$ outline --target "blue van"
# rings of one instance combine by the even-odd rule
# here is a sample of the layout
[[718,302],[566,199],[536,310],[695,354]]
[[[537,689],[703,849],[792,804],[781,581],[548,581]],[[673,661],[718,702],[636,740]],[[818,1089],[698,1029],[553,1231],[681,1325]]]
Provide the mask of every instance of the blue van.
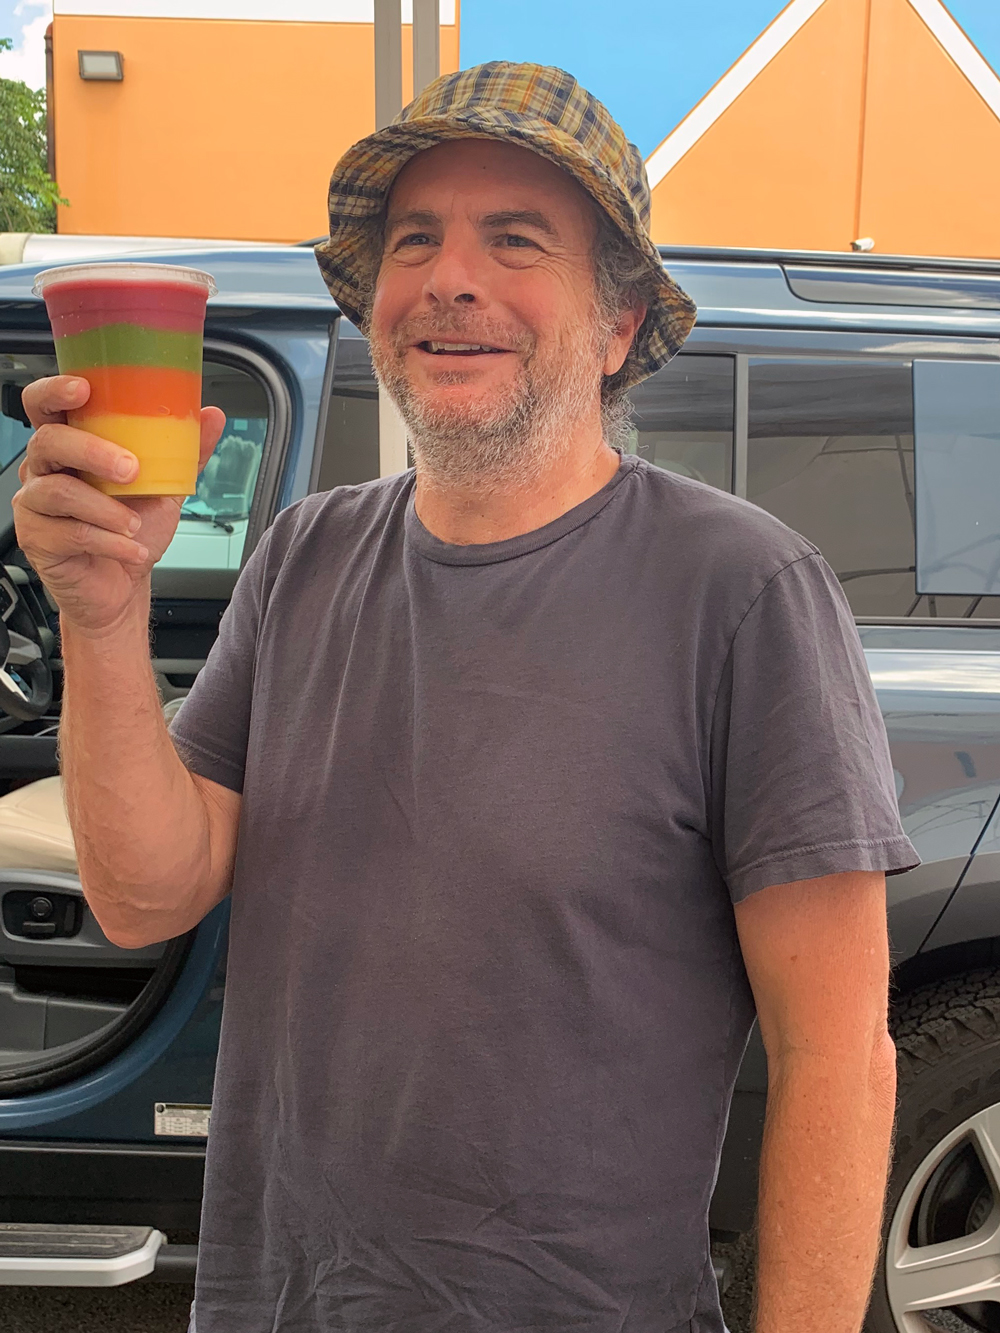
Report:
[[[899,1053],[899,1118],[882,1256],[867,1322],[871,1333],[916,1333],[936,1309],[949,1309],[966,1328],[1000,1330],[1000,265],[884,256],[666,249],[664,261],[699,305],[699,322],[680,356],[636,390],[628,451],[760,505],[817,543],[839,576],[853,608],[889,733],[902,821],[924,864],[888,882],[888,909],[893,955],[892,1025]],[[0,980],[0,1225],[0,1283],[117,1284],[151,1273],[191,1272],[197,1252],[168,1238],[196,1230],[225,977],[226,903],[188,936],[132,952],[110,944],[83,902],[57,765],[61,673],[55,609],[16,544],[10,507],[28,431],[20,389],[56,367],[44,306],[31,295],[34,266],[0,268],[0,650]],[[204,399],[224,409],[228,426],[153,577],[152,661],[166,709],[184,696],[208,654],[240,567],[278,511],[306,494],[380,475],[378,396],[365,339],[333,306],[307,246],[143,256],[207,268],[218,282],[206,325]],[[710,1220],[715,1239],[729,1242],[752,1226],[767,1083],[766,1055],[755,1028],[739,1075]]]

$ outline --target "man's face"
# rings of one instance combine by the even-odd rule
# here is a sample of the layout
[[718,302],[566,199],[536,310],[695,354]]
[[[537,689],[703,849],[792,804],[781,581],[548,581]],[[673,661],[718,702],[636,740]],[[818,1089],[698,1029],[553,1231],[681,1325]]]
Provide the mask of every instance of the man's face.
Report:
[[593,283],[594,210],[584,192],[567,174],[529,150],[485,139],[446,142],[419,154],[400,171],[389,197],[384,249],[370,320],[371,351],[380,377],[400,404],[412,430],[419,465],[422,442],[432,464],[460,454],[466,466],[482,471],[482,445],[496,466],[528,438],[560,408],[564,416],[599,411],[600,384],[607,357],[607,336],[598,312]]

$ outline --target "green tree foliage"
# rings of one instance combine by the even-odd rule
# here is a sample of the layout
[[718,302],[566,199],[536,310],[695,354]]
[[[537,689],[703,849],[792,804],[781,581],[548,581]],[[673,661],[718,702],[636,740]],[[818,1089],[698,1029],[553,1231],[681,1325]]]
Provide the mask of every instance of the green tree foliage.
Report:
[[[41,232],[55,231],[56,203],[66,203],[47,171],[46,135],[46,107],[44,91],[34,91],[22,82],[0,78],[0,231]],[[12,43],[9,38],[0,38],[0,50],[11,50]]]

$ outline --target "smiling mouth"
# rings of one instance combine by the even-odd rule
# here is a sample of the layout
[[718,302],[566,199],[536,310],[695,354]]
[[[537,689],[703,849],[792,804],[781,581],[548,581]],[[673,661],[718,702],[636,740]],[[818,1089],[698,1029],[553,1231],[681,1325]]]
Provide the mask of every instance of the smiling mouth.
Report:
[[470,356],[484,354],[495,354],[504,353],[507,349],[490,345],[467,343],[449,343],[427,340],[416,344],[420,350],[435,355],[457,355]]

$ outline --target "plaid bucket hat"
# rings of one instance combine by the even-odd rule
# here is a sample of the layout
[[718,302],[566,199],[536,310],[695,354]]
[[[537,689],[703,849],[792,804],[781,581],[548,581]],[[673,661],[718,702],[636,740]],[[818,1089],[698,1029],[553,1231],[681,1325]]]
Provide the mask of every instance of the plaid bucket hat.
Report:
[[665,270],[649,234],[651,198],[643,160],[605,107],[564,70],[535,64],[496,61],[438,78],[405,108],[391,124],[359,141],[344,154],[333,171],[329,195],[330,237],[314,247],[322,275],[338,306],[356,325],[364,320],[364,278],[371,221],[381,212],[396,174],[416,154],[446,140],[491,137],[528,148],[569,173],[589,194],[648,264],[660,287],[618,378],[626,387],[634,384],[656,371],[676,354],[695,322],[696,306]]

